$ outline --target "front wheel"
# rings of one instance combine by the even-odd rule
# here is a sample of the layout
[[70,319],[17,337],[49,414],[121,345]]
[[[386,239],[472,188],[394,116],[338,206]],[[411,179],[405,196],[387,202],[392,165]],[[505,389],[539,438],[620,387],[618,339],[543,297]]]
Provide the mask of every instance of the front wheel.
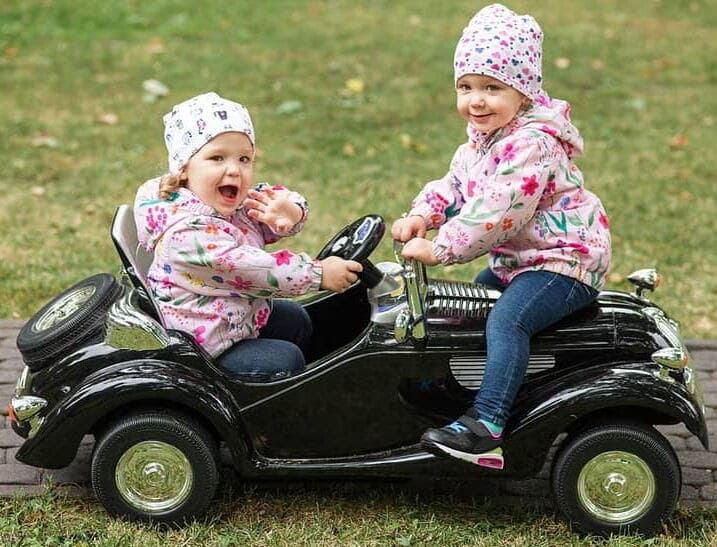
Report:
[[584,533],[606,536],[612,534],[635,533],[651,536],[659,531],[662,523],[672,515],[680,494],[681,484],[681,472],[675,453],[665,438],[651,427],[638,424],[617,424],[596,427],[582,433],[571,439],[555,461],[552,472],[552,491],[557,508],[570,523]]
[[204,513],[214,496],[218,482],[217,445],[209,432],[195,420],[181,413],[149,411],[122,418],[107,428],[97,443],[91,463],[91,480],[96,496],[110,514],[135,521],[156,522],[173,525],[181,524]]

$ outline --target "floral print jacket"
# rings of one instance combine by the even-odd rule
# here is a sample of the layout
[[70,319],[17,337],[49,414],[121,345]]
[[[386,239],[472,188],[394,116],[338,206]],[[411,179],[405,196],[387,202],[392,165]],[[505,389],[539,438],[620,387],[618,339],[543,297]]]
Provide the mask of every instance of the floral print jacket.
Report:
[[430,229],[439,228],[433,243],[434,254],[445,264],[467,262],[488,252],[490,269],[506,284],[523,271],[544,269],[566,275],[598,289],[602,287],[610,264],[611,248],[608,217],[600,200],[584,187],[582,174],[572,160],[582,153],[582,139],[569,118],[570,104],[546,97],[521,113],[506,126],[491,134],[482,134],[468,126],[468,142],[460,146],[454,156],[448,173],[441,179],[428,183],[414,200],[409,215],[422,215]]
[[[187,188],[180,188],[166,200],[158,199],[159,179],[146,181],[139,189],[133,206],[140,245],[155,256],[148,273],[147,283],[159,307],[167,327],[188,332],[213,356],[217,356],[240,340],[257,337],[260,330],[267,322],[271,310],[269,298],[288,297],[319,289],[322,274],[321,263],[305,254],[296,254],[284,249],[269,253],[263,249],[265,245],[276,241],[280,238],[265,225],[250,219],[241,208],[232,217],[224,217],[203,202]],[[304,218],[292,229],[292,234],[298,232],[304,224],[308,210],[305,200],[298,194],[292,192],[292,198],[304,211]]]

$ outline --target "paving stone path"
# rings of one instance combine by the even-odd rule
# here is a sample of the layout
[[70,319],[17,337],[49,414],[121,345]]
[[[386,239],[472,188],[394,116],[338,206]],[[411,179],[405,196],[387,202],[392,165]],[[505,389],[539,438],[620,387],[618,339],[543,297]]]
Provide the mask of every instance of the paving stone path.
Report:
[[[658,427],[674,447],[682,466],[683,480],[681,503],[686,506],[717,507],[717,341],[692,340],[687,342],[695,363],[695,368],[705,395],[707,424],[710,435],[710,450],[706,451],[695,437],[682,425]],[[83,441],[77,456],[71,465],[61,470],[49,470],[33,468],[20,463],[14,457],[22,440],[11,428],[7,416],[0,415],[0,497],[23,493],[29,495],[41,493],[48,484],[53,484],[68,492],[82,496],[90,495],[89,478],[89,465],[93,439],[89,436]],[[4,409],[13,394],[15,383],[24,365],[15,344],[18,332],[24,321],[20,320],[0,320],[0,409]],[[498,481],[501,497],[546,499],[548,495],[547,465],[537,478],[523,481]],[[496,494],[496,485],[483,484],[484,488],[478,487],[474,493]]]

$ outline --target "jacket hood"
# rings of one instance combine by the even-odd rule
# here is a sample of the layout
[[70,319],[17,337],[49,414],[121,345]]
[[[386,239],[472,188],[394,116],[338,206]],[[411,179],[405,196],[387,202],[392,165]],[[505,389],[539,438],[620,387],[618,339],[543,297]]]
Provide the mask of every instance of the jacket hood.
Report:
[[165,200],[159,198],[160,177],[145,182],[139,189],[136,196],[134,206],[134,213],[139,244],[148,252],[153,252],[158,242],[169,228],[178,222],[197,214],[215,216],[220,216],[213,208],[206,205],[189,189],[180,187]]
[[557,139],[570,159],[578,157],[583,153],[583,140],[578,130],[572,123],[570,119],[570,104],[565,101],[551,98],[543,93],[533,104],[529,109],[516,116],[508,125],[492,134],[479,133],[469,124],[467,130],[470,140],[480,146],[484,146],[503,138],[521,129],[526,128],[539,131],[548,134]]

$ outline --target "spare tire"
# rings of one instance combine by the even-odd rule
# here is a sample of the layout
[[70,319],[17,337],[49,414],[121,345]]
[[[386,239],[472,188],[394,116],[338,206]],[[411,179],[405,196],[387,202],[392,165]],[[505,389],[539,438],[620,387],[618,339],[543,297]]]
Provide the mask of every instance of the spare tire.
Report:
[[49,364],[72,346],[90,337],[101,329],[105,313],[123,289],[111,274],[101,273],[92,276],[72,286],[53,299],[40,310],[22,327],[17,338],[17,346],[27,366],[32,370],[38,370]]

